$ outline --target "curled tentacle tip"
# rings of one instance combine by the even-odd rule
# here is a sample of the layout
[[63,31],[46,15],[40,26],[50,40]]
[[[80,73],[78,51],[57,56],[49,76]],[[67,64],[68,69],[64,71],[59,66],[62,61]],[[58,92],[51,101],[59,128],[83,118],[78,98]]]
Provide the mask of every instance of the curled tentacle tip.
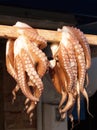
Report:
[[28,109],[29,106],[27,104],[24,109],[24,111]]
[[59,112],[61,115],[62,112],[62,108],[59,108]]
[[61,118],[63,121],[66,117],[66,113],[62,113],[61,116]]
[[91,113],[90,112],[88,109],[88,113],[93,119],[94,117],[95,116]]

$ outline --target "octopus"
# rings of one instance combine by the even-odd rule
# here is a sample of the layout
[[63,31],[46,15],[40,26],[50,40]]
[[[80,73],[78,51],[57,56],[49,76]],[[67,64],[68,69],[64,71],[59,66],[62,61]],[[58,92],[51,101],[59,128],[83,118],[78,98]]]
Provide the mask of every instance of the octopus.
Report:
[[[24,35],[27,34],[22,32],[20,36],[16,39],[15,40],[11,39],[8,39],[6,46],[6,65],[8,73],[15,79],[16,83],[16,85],[12,92],[13,94],[13,103],[16,98],[16,94],[19,89],[20,89],[25,96],[26,97],[25,106],[26,110],[29,115],[31,121],[32,114],[33,115],[32,111],[35,107],[40,98],[41,95],[43,91],[43,85],[42,78],[46,72],[48,68],[49,64],[49,62],[45,54],[40,48],[42,48],[43,49],[46,45],[46,40],[38,35],[38,33],[32,28],[32,32],[31,30],[30,34]],[[24,23],[18,22],[15,26],[22,28],[31,28],[31,27],[30,27]],[[31,33],[31,37],[29,39],[29,37]],[[31,105],[28,105],[29,104]]]
[[[50,47],[52,54],[52,58],[50,61],[48,57],[44,52],[43,49],[47,47],[47,42],[44,37],[41,37],[36,30],[27,24],[21,22],[17,22],[14,26],[18,27],[19,28],[18,33],[19,33],[19,37],[15,39],[9,38],[6,44],[6,67],[9,74],[15,79],[16,83],[16,85],[12,91],[13,97],[13,103],[16,98],[16,94],[20,89],[26,98],[25,101],[25,109],[27,113],[29,116],[30,121],[32,121],[33,111],[38,103],[43,92],[44,86],[42,79],[45,75],[45,73],[49,73],[53,84],[56,90],[61,96],[58,107],[60,115],[61,115],[61,119],[65,119],[67,115],[68,115],[72,123],[72,127],[74,127],[73,124],[74,118],[72,113],[75,105],[77,106],[77,110],[78,120],[80,123],[80,116],[81,102],[80,104],[81,99],[81,95],[83,95],[86,100],[88,113],[92,116],[92,115],[89,110],[89,100],[88,95],[86,89],[89,83],[88,74],[88,70],[91,66],[91,53],[89,45],[87,40],[83,32],[79,29],[75,27],[65,26],[61,27],[63,28],[56,31],[61,31],[62,35],[60,42],[52,42],[50,43]],[[29,27],[31,31],[28,31]]]
[[[68,115],[72,123],[73,124],[73,120],[74,120],[72,113],[75,104],[77,104],[77,107],[78,121],[80,121],[80,106],[81,94],[85,97],[87,104],[87,109],[88,113],[92,116],[92,115],[89,111],[89,100],[88,95],[86,90],[86,86],[88,86],[88,76],[87,71],[91,66],[91,53],[89,45],[83,33],[83,32],[76,28],[75,27],[63,26],[63,28],[62,29],[58,29],[58,31],[62,32],[62,37],[60,43],[51,43],[52,59],[50,62],[50,75],[55,88],[60,95],[61,93],[61,99],[59,105],[59,111],[61,115],[62,120],[63,119]],[[72,124],[72,128],[73,126]]]

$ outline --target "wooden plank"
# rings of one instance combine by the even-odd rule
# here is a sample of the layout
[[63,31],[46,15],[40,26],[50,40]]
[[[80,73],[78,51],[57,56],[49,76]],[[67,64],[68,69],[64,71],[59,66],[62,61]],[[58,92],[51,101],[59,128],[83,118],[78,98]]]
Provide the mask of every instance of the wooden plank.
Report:
[[[26,31],[24,30],[26,29],[22,28],[23,29],[11,26],[1,25],[0,25],[0,37],[7,38],[14,38],[14,39],[18,37],[20,34],[21,36],[21,32]],[[59,32],[51,30],[37,29],[36,30],[38,31],[39,35],[43,37],[49,42],[59,42],[61,39],[61,32]],[[97,45],[97,35],[87,34],[85,34],[86,37],[90,45]],[[31,28],[27,28],[29,34],[30,29]]]

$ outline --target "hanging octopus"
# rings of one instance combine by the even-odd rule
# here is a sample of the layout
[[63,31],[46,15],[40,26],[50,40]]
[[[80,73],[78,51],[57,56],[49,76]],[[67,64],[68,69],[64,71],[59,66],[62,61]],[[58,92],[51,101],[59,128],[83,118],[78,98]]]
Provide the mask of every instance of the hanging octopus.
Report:
[[[16,94],[18,90],[21,90],[23,94],[24,94],[26,98],[25,103],[25,109],[31,121],[33,114],[33,110],[36,106],[39,101],[41,96],[43,92],[44,86],[42,80],[42,78],[46,75],[44,74],[48,71],[51,77],[52,81],[53,84],[56,90],[61,96],[61,97],[58,108],[62,119],[63,119],[68,115],[73,125],[73,117],[72,112],[75,105],[77,104],[77,107],[78,121],[80,121],[80,111],[81,107],[80,106],[81,94],[85,97],[87,104],[87,109],[88,113],[92,116],[90,112],[89,111],[89,100],[86,88],[88,85],[88,75],[87,71],[91,66],[91,53],[89,45],[83,33],[83,32],[76,28],[75,27],[63,26],[62,29],[57,29],[62,33],[62,37],[60,41],[60,42],[50,43],[50,47],[52,54],[52,60],[48,60],[48,58],[44,52],[41,50],[46,47],[47,47],[47,42],[44,38],[39,35],[37,31],[28,25],[24,23],[20,22],[17,22],[14,26],[18,27],[19,28],[18,32],[20,36],[16,39],[8,39],[6,46],[6,65],[8,73],[15,79],[16,83],[16,85],[12,92],[13,96],[13,103],[16,98]],[[31,31],[28,31],[29,27]]]
[[[42,78],[46,72],[48,68],[49,64],[49,62],[45,54],[40,48],[44,48],[46,43],[46,41],[45,39],[40,37],[37,32],[32,29],[32,32],[29,34],[25,35],[26,34],[22,32],[22,34],[15,40],[12,39],[8,39],[6,46],[6,64],[7,70],[9,73],[15,80],[17,84],[13,91],[12,92],[14,96],[13,98],[13,102],[16,98],[16,93],[20,88],[22,92],[26,97],[25,106],[28,114],[30,114],[30,120],[33,114],[31,112],[35,107],[40,98],[41,95],[43,90],[43,85]],[[15,26],[17,26],[23,28],[32,28],[27,25],[23,23],[18,22]],[[28,102],[30,102],[30,106],[28,106]],[[30,38],[29,39],[30,34],[31,34],[32,34]],[[32,87],[33,91],[32,93],[31,89]],[[40,43],[41,41],[41,45]]]
[[[65,119],[67,113],[68,117],[69,116],[73,124],[73,117],[72,112],[76,102],[77,102],[77,107],[78,119],[80,122],[80,93],[84,96],[87,102],[87,109],[88,113],[92,116],[92,115],[89,111],[89,102],[88,95],[85,88],[85,80],[87,83],[86,87],[88,85],[87,75],[87,70],[90,68],[91,64],[91,55],[89,45],[83,33],[78,29],[77,28],[64,26],[62,29],[59,29],[57,30],[62,32],[62,38],[60,42],[61,43],[51,43],[51,48],[53,60],[50,61],[50,69],[51,67],[50,74],[52,79],[53,85],[54,83],[55,88],[61,96],[61,100],[59,104],[59,111],[61,115],[61,118]],[[65,106],[64,104],[65,102]]]

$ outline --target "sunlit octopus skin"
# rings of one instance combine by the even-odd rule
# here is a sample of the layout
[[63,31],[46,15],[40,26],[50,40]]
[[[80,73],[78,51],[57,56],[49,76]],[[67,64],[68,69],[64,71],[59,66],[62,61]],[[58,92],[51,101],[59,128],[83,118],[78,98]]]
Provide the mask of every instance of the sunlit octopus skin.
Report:
[[67,50],[63,44],[61,42],[59,46],[60,46],[60,49],[58,49],[58,57],[59,63],[66,75],[66,79],[68,88],[67,87],[68,90],[66,91],[70,91],[72,89],[73,83],[73,73],[71,72],[70,59],[69,59]]
[[69,117],[72,124],[72,128],[73,128],[74,118],[72,113],[74,108],[75,104],[67,111],[68,118]]
[[[63,58],[62,60],[63,56],[64,58],[64,53],[65,53],[65,57],[64,60],[66,60],[65,63],[65,72],[67,70],[69,70],[69,72],[67,71],[68,73],[67,74],[72,77],[69,77],[71,81],[70,87],[68,84],[67,87],[68,85],[67,90],[68,92],[68,87],[71,91],[73,84],[72,85],[73,81],[73,74],[71,74],[71,68],[68,66],[70,66],[70,62],[69,58],[70,54],[68,57],[68,53],[67,55],[66,50],[67,52],[66,47],[64,52],[63,47],[64,48],[63,44],[61,45],[58,46],[62,46],[60,47],[62,48],[58,47],[58,50],[56,49],[57,51],[54,51],[57,52],[58,51],[59,53],[58,52],[58,56],[56,53],[55,55],[53,51],[54,56],[56,55],[58,58],[59,62],[61,66],[62,67],[63,67],[63,72],[64,70],[63,64],[64,66],[64,63],[62,63]],[[73,94],[71,93],[67,93],[68,95],[68,99],[69,97],[67,104],[64,108],[65,109],[60,109],[60,113],[64,113],[70,109],[70,108],[74,103],[73,99],[72,101],[73,97]],[[58,86],[57,88],[59,88],[61,86],[63,86],[59,84],[59,85],[59,87],[57,81],[58,83],[58,79],[56,80],[55,81],[54,85],[57,86]],[[55,73],[57,73],[57,69],[56,68]],[[70,80],[68,80],[67,83],[70,83],[68,81]],[[63,50],[63,52],[61,52],[62,50]],[[57,59],[55,57],[53,58]],[[60,78],[60,77],[61,76],[57,77]],[[62,73],[61,71],[60,73]]]
[[[37,44],[33,43],[33,44],[27,40],[28,44],[29,51],[31,52],[30,57],[32,54],[32,59],[34,62],[34,64],[38,64],[37,67],[38,74],[39,74],[41,78],[44,74],[46,70],[48,65],[48,61],[46,56],[45,53],[42,52],[37,46]],[[26,29],[28,28],[28,29],[30,28],[35,31],[31,31],[34,32],[32,34],[35,40],[35,36],[36,38],[36,43],[38,41],[43,43],[44,41],[44,44],[46,44],[46,40],[45,42],[44,38],[41,37],[39,40],[39,37],[36,37],[35,32],[37,34],[36,30],[32,28],[28,25],[24,23],[18,22],[13,26],[15,26]],[[39,61],[40,59],[40,63]],[[32,42],[32,39],[31,40]],[[43,38],[43,41],[42,40]]]
[[33,42],[31,42],[26,39],[25,38],[25,42],[27,42],[27,46],[29,51],[29,54],[36,68],[36,70],[39,76],[42,78],[46,72],[49,66],[49,62],[45,54],[46,53],[41,52],[43,51],[41,50],[36,46],[38,45]]
[[65,106],[63,107],[65,108],[60,108],[59,110],[61,114],[64,113],[70,109],[71,106],[72,108],[72,106],[75,102],[74,103],[75,99],[75,98],[72,92],[71,94],[72,89],[73,91],[73,73],[71,72],[70,61],[68,57],[67,51],[63,44],[60,44],[59,54],[58,57],[60,65],[60,66],[64,69],[62,70],[67,72],[67,76],[66,74],[67,80],[66,79],[67,83],[67,97],[68,99]]
[[[59,110],[62,116],[65,117],[65,113],[69,111],[74,105],[73,101],[75,102],[77,98],[77,104],[78,120],[80,120],[80,93],[82,93],[85,98],[87,102],[87,110],[89,113],[90,115],[89,108],[89,101],[87,93],[84,87],[85,80],[86,74],[87,69],[89,69],[91,65],[91,60],[90,49],[88,44],[85,38],[82,33],[78,30],[79,34],[77,35],[76,35],[71,27],[64,26],[63,28],[58,30],[62,32],[62,39],[59,44],[55,45],[58,47],[55,47],[55,52],[52,47],[52,52],[56,54],[55,55],[54,59],[58,61],[60,65],[63,69],[64,72],[65,70],[65,75],[67,78],[66,80],[68,84],[67,87],[67,98],[69,98],[66,105],[65,104],[64,108],[60,109]],[[57,87],[56,86],[57,91],[58,89],[59,88],[60,91],[60,83],[59,86],[56,85],[58,81],[59,82],[60,81],[56,80],[56,83],[54,83]],[[72,119],[74,119],[73,118],[72,114],[69,114]],[[75,27],[75,32],[77,33],[76,29]],[[73,95],[74,93],[75,91],[75,96]],[[57,73],[57,71],[54,72]],[[73,91],[73,93],[70,92]],[[66,67],[67,65],[67,69]]]
[[81,30],[73,27],[71,27],[71,29],[76,37],[80,43],[83,49],[85,55],[86,65],[86,69],[89,69],[91,66],[91,51],[87,40],[85,36]]
[[[19,89],[21,89],[23,93],[26,97],[28,100],[25,104],[25,106],[26,110],[29,115],[30,121],[33,114],[32,111],[35,107],[42,93],[43,88],[43,84],[41,80],[42,76],[43,77],[49,66],[49,63],[47,58],[45,54],[38,48],[42,48],[42,49],[46,46],[46,42],[43,37],[42,39],[35,30],[35,32],[34,33],[32,28],[32,30],[29,34],[33,35],[30,39],[29,41],[29,37],[25,38],[24,33],[24,31],[22,35],[23,35],[22,40],[24,39],[24,41],[19,40],[19,38],[16,39],[16,41],[12,40],[8,40],[7,46],[8,46],[6,50],[7,50],[6,61],[7,69],[8,71],[11,75],[16,81],[18,83],[15,87],[12,92],[13,96],[13,100],[12,101],[13,103],[16,98],[16,94]],[[30,26],[24,23],[18,22],[13,26],[17,26],[21,28],[22,29],[27,29],[31,28]],[[30,91],[30,87],[32,86],[33,88],[33,96],[32,93]],[[23,49],[23,48],[25,44],[26,44],[26,51],[21,49]],[[27,65],[27,63],[28,57],[29,59],[28,63],[32,62],[30,63],[32,64]],[[32,74],[31,76],[31,70],[33,71],[34,69],[34,75]],[[24,54],[23,54],[19,51],[22,51],[20,50],[25,51]],[[22,44],[20,43],[22,42],[26,43],[24,44],[20,45],[18,43]],[[32,70],[30,67],[28,71],[28,68],[29,66],[31,67],[32,65]],[[30,104],[28,107],[27,102],[31,103]],[[24,74],[27,72],[28,76]],[[10,60],[11,58],[12,62]],[[36,37],[36,42],[35,40]],[[39,81],[38,83],[36,82]],[[26,57],[25,55],[26,53]],[[36,81],[35,79],[36,77]],[[23,59],[22,57],[23,56]]]
[[[89,107],[88,109],[89,103],[89,101],[87,95],[88,95],[84,87],[85,78],[86,70],[87,69],[86,66],[85,55],[84,50],[82,46],[82,44],[80,44],[80,43],[76,37],[72,32],[70,28],[68,28],[71,34],[72,34],[72,39],[74,36],[74,42],[71,43],[75,46],[74,47],[76,55],[77,62],[78,66],[78,78],[79,84],[77,86],[79,91],[80,91],[79,93],[80,96],[80,94],[80,92],[84,95],[85,99],[86,97],[87,105],[87,110],[89,113]],[[82,91],[79,90],[83,89],[85,90],[83,91]],[[78,114],[78,117],[81,117],[79,115],[81,114]],[[79,95],[78,97],[79,99],[80,100],[80,97]],[[80,110],[80,105],[78,109]],[[77,101],[79,102],[81,102],[79,101]],[[83,93],[84,92],[86,93]]]
[[[41,78],[43,76],[45,72],[47,67],[46,68],[47,63],[47,59],[44,53],[38,49],[37,48],[37,47],[34,43],[34,50],[31,46],[30,44],[29,48],[30,46],[33,50],[33,52],[32,52],[30,56],[33,55],[31,56],[34,56],[34,53],[36,53],[36,57],[34,57],[33,58],[34,60],[34,64],[37,64],[37,70]],[[8,55],[6,55],[6,59],[7,69],[8,71],[15,80],[17,81],[18,77],[17,76],[16,71],[14,67],[14,51],[13,49],[14,45],[14,41],[12,40],[8,40],[7,47],[6,46],[7,50],[6,53],[7,51]],[[35,94],[36,92],[38,93],[40,92],[37,92],[37,88],[35,93],[34,91],[34,95],[37,95],[37,98],[34,97],[33,100],[33,104],[32,102],[27,111],[27,113],[29,113],[36,105],[36,101],[38,101],[38,99],[39,99],[41,95],[39,94]],[[14,102],[14,101],[16,98],[16,92],[20,89],[19,84],[13,89],[13,90],[12,92],[14,97],[13,98],[12,102]],[[28,96],[30,91],[30,89],[28,93],[28,91],[27,87],[25,93],[23,89],[22,90],[26,97],[28,98]],[[30,115],[30,120],[31,118],[31,113]],[[41,60],[40,61],[40,62],[37,61]],[[32,51],[31,48],[30,50]],[[39,59],[38,57],[39,54]],[[41,64],[42,62],[42,66]],[[33,105],[34,107],[32,107]],[[25,25],[24,26],[25,28]],[[11,60],[13,61],[10,61]],[[31,97],[30,98],[31,100]]]
[[[17,80],[17,76],[16,71],[14,67],[14,54],[13,50],[14,44],[14,40],[9,39],[6,44],[6,67],[9,74],[14,78],[17,83],[18,81]],[[13,103],[16,98],[16,93],[19,89],[19,87],[17,84],[15,88],[12,92],[13,93],[13,97],[12,101]]]
[[33,28],[27,24],[22,22],[20,22],[18,21],[14,26],[18,27],[19,28],[18,31],[19,35],[25,35],[27,38],[28,36],[28,38],[31,42],[35,42],[40,49],[42,49],[46,47],[47,46],[47,42],[43,36],[42,38],[39,34],[38,36],[38,32]]
[[13,99],[12,97],[12,102],[13,104],[16,99],[16,94],[19,90],[20,89],[18,84],[17,84],[12,91]]
[[58,43],[52,43],[50,47],[51,47],[52,54],[53,58],[53,60],[50,60],[50,70],[49,70],[51,78],[55,88],[60,95],[61,93],[61,99],[59,104],[59,108],[61,108],[64,102],[66,101],[67,97],[67,83],[66,79],[65,74],[62,69],[58,61],[58,56],[57,58],[58,53],[57,55],[58,51],[58,47],[59,49]]
[[[22,36],[21,35],[20,41],[21,39],[22,37],[23,39],[21,40],[25,40],[21,42],[23,42],[23,44],[24,46],[27,42],[27,47],[23,47],[26,48],[28,47],[27,53],[26,54],[25,50],[22,49],[21,52],[22,61],[24,64],[24,68],[28,75],[30,79],[34,84],[34,86],[36,86],[39,90],[40,91],[36,90],[38,89],[34,90],[34,92],[36,98],[40,98],[40,97],[42,93],[43,88],[43,84],[41,80],[42,77],[45,73],[48,67],[48,64],[47,59],[44,54],[40,51],[36,51],[38,50],[34,48],[36,47],[32,44],[30,44],[34,46],[33,47],[32,49],[30,45],[29,47],[30,43],[28,43],[27,39]],[[29,112],[34,109],[36,105],[36,103],[32,101],[28,109],[27,108],[27,113],[31,113]],[[37,59],[40,60],[39,67],[38,66],[38,62],[36,61]],[[37,65],[32,66],[31,60],[32,62],[33,60],[33,65],[34,63]],[[34,66],[36,66],[37,74],[36,71],[34,69]],[[30,119],[32,114],[32,112],[30,115]],[[14,47],[17,48],[19,47]],[[28,52],[28,56],[27,54]],[[20,55],[20,52],[19,53]],[[38,57],[40,58],[37,58]],[[41,64],[43,65],[40,65]],[[41,71],[38,71],[39,70]]]
[[69,35],[70,34],[72,37],[72,44],[74,47],[75,54],[78,67],[78,73],[77,71],[78,75],[79,86],[77,83],[77,87],[78,97],[77,99],[78,103],[77,102],[78,106],[77,109],[78,107],[78,118],[80,118],[80,86],[84,86],[85,77],[86,69],[85,58],[83,49],[76,37],[72,32],[70,27],[65,27],[64,25],[63,29],[67,31]]
[[17,71],[18,75],[18,80],[20,77],[19,83],[22,84],[18,86],[24,86],[22,87],[21,88],[24,94],[25,92],[27,98],[27,95],[29,95],[26,89],[27,84],[26,81],[27,83],[26,79],[27,80],[25,75],[27,74],[24,72],[27,72],[28,77],[29,75],[30,80],[32,80],[35,85],[36,85],[40,92],[40,94],[43,88],[43,84],[40,78],[39,77],[39,76],[36,71],[34,67],[34,65],[32,61],[31,60],[30,56],[28,54],[27,46],[25,42],[27,41],[23,40],[26,38],[23,36],[21,36],[17,39],[16,40],[14,44],[14,51],[15,55],[14,57]]
[[[25,103],[26,108],[26,112],[29,116],[29,119],[31,123],[32,121],[33,111],[35,108],[37,104],[37,102],[30,101],[30,105],[26,105],[29,103],[29,99],[27,99]],[[39,95],[38,89],[35,88],[34,91],[35,91],[34,94],[35,97],[40,97],[41,95],[42,94]]]
[[[88,42],[86,38],[81,30],[77,28],[72,27],[69,29],[71,29],[76,36],[76,37],[80,43],[83,49],[85,56],[86,66],[86,70],[88,70],[91,66],[91,52]],[[89,82],[88,73],[86,73],[86,88],[88,86]]]
[[16,80],[17,80],[17,76],[16,71],[14,67],[14,54],[13,50],[14,46],[14,40],[9,39],[6,44],[6,64],[7,70],[12,77]]
[[[18,78],[16,70],[14,67],[14,57],[13,48],[14,44],[12,43],[15,41],[11,40],[8,40],[6,46],[6,62],[7,70],[9,73],[16,81],[18,84]],[[13,101],[13,103],[16,97],[15,92],[17,92],[19,89],[19,85],[20,84],[16,85],[15,89],[13,91],[13,96],[14,94]],[[31,90],[28,91],[27,87],[26,90],[28,93],[29,96],[29,93],[32,98],[29,98],[34,100],[37,101],[38,101],[38,99],[32,96],[31,92],[29,91]]]
[[[44,77],[43,76],[47,70],[47,69],[49,65],[49,63],[47,57],[43,51],[41,50],[42,49],[46,47],[47,46],[47,42],[44,38],[39,35],[38,35],[37,31],[27,24],[20,22],[18,22],[14,25],[21,28],[22,29],[26,29],[20,34],[25,36],[28,37],[24,39],[27,40],[24,42],[27,42],[27,46],[30,52],[29,53],[30,56],[34,63],[35,64],[37,65],[37,70],[40,77]],[[30,31],[26,30],[30,28]],[[41,49],[40,49],[39,47],[41,47]]]
[[[6,64],[7,70],[9,73],[16,81],[18,84],[18,79],[16,71],[14,67],[14,40],[10,39],[7,41],[6,48]],[[14,101],[16,98],[16,93],[19,89],[19,87],[20,86],[16,85],[15,90],[14,88],[12,92],[14,97],[13,98],[12,102],[14,102]],[[17,25],[17,22],[16,25],[13,26],[19,26],[20,25],[20,21]],[[29,27],[31,26],[27,26],[25,23],[24,26]],[[23,23],[21,23],[22,25],[23,27]],[[36,98],[35,97],[35,99],[36,99]]]
[[68,33],[68,29],[64,27],[63,26],[62,30],[60,30],[62,33],[62,38],[61,42],[65,47],[68,53],[68,57],[70,61],[70,66],[72,70],[73,80],[73,87],[76,88],[77,84],[77,63],[74,49],[72,42],[73,42],[72,36]]
[[[60,95],[61,93],[61,99],[59,105],[59,109],[61,107],[66,100],[67,99],[67,95],[66,88],[65,89],[67,82],[66,84],[65,77],[65,76],[63,72],[57,62],[55,66],[54,67],[54,68],[49,71],[50,73],[51,78],[55,88]],[[60,74],[60,78],[59,76]]]
[[[60,66],[63,68],[63,73],[65,74],[66,78],[64,81],[64,83],[61,84],[59,83],[59,87],[57,82],[58,82],[58,79],[56,79],[54,85],[57,86],[58,86],[57,89],[58,88],[62,86],[62,84],[66,87],[65,88],[65,92],[66,90],[68,100],[66,104],[67,104],[62,110],[61,108],[59,109],[60,113],[64,113],[70,109],[70,108],[74,103],[75,102],[71,99],[74,99],[73,95],[70,91],[72,90],[73,82],[73,75],[70,68],[70,61],[68,56],[67,51],[63,44],[60,43],[58,50],[58,54],[56,54],[57,57],[59,61]],[[59,75],[61,74],[58,74],[59,78],[58,76],[59,80],[61,80],[59,82],[62,80],[63,77],[64,79],[64,76],[60,78],[60,76]],[[65,81],[67,81],[67,86],[65,86],[65,85]],[[56,74],[57,72],[58,67],[55,71]],[[62,75],[62,72],[61,73]]]

